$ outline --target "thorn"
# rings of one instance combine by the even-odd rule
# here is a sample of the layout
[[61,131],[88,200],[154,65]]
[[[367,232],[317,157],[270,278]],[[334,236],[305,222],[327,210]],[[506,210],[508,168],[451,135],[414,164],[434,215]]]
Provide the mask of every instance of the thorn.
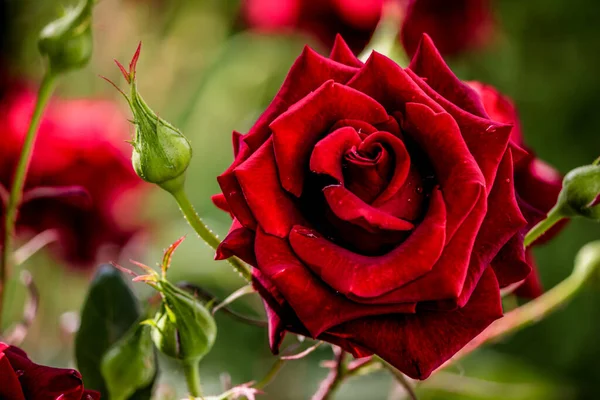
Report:
[[140,55],[142,44],[142,42],[140,41],[137,48],[135,53],[129,65],[129,75],[132,81],[135,81],[136,69],[137,63]]

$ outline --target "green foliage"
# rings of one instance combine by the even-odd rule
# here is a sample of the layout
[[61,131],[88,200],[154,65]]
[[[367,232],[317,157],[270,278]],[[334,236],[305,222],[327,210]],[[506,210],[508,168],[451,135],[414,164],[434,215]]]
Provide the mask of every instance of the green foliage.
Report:
[[[81,314],[81,324],[75,340],[75,352],[78,368],[82,375],[87,388],[100,391],[103,399],[109,399],[108,389],[101,371],[102,360],[107,351],[125,335],[140,318],[138,301],[118,270],[109,265],[102,265],[91,283]],[[130,399],[148,399],[150,393],[149,389],[143,388]],[[150,382],[149,387],[154,383]]]

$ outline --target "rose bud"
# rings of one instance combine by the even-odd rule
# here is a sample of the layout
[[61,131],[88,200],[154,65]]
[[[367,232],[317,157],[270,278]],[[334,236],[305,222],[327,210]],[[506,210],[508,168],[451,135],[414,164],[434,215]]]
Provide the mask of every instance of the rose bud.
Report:
[[[57,234],[58,240],[49,245],[49,249],[68,266],[83,269],[93,268],[100,258],[116,258],[133,238],[144,230],[145,226],[140,219],[140,204],[150,186],[142,182],[136,175],[129,161],[129,146],[124,141],[130,137],[130,128],[122,111],[111,101],[99,99],[86,99],[66,100],[55,97],[49,103],[40,125],[25,184],[24,194],[17,221],[17,235],[24,240],[44,231],[50,230]],[[0,187],[9,188],[14,172],[36,99],[36,93],[22,85],[12,86],[0,102],[0,134],[2,141],[0,148]],[[0,200],[0,215],[3,207]],[[0,231],[2,237],[3,224]]]
[[181,188],[185,179],[185,172],[190,162],[192,155],[192,148],[186,137],[176,128],[163,119],[157,116],[146,104],[137,90],[136,83],[136,66],[141,50],[141,42],[136,51],[127,71],[119,62],[115,60],[130,87],[130,97],[121,92],[128,102],[134,116],[135,134],[132,143],[133,148],[132,159],[133,167],[139,177],[148,182],[153,183],[170,192],[174,192]]
[[292,67],[275,98],[247,134],[233,133],[234,163],[217,178],[223,194],[214,198],[215,203],[232,215],[233,223],[217,252],[217,260],[237,256],[253,266],[254,285],[266,304],[271,348],[276,353],[286,331],[334,343],[359,358],[376,354],[411,378],[424,379],[503,314],[500,289],[522,282],[532,271],[524,252],[523,231],[530,218],[521,208],[515,186],[516,172],[527,153],[510,142],[512,126],[489,117],[477,92],[454,76],[429,37],[425,36],[406,70],[376,51],[362,64],[339,37],[328,59],[307,48]]
[[94,391],[85,389],[81,375],[77,370],[56,368],[35,364],[30,360],[25,352],[16,347],[0,342],[0,399],[13,400],[43,400],[50,399],[73,400],[96,400],[100,399],[99,393]]
[[153,342],[159,351],[168,356],[184,362],[199,362],[211,349],[216,338],[216,324],[211,314],[199,300],[168,282],[163,280],[156,283],[156,289],[161,293],[162,299],[161,309],[156,314],[151,324],[152,328],[151,333]]
[[79,4],[73,8],[66,10],[64,16],[52,22],[43,28],[39,36],[38,45],[41,54],[48,57],[50,69],[53,73],[62,73],[69,70],[81,68],[86,65],[91,57],[93,44],[91,24],[92,11],[95,0],[80,0]]
[[555,214],[559,217],[567,217],[582,216],[596,221],[600,221],[600,164],[597,160],[594,164],[580,167],[569,172],[565,177],[563,183],[563,189],[559,195],[558,202],[550,214]]
[[146,275],[137,276],[129,270],[114,264],[118,268],[127,273],[135,276],[134,281],[143,281],[160,293],[161,299],[160,309],[152,319],[142,322],[151,326],[151,334],[152,340],[159,351],[168,356],[181,361],[185,364],[196,364],[212,349],[216,336],[216,324],[211,314],[199,300],[169,282],[166,277],[167,270],[169,269],[172,255],[184,239],[183,237],[174,243],[165,251],[161,265],[161,275],[148,266],[135,262],[135,264],[146,271]]
[[138,390],[146,388],[153,380],[157,372],[155,352],[150,335],[150,328],[146,325],[136,324],[128,333],[110,348],[102,358],[101,367],[102,375],[105,381],[111,400],[127,400]]

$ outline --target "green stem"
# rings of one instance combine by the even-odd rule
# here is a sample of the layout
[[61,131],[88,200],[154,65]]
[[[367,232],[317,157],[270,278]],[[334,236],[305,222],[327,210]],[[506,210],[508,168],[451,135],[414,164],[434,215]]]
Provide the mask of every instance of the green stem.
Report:
[[281,358],[278,358],[271,368],[263,378],[263,379],[253,386],[257,389],[262,389],[272,382],[272,381],[279,372],[282,369],[286,362],[287,361]]
[[[195,210],[183,188],[183,187],[171,192],[178,204],[184,216],[189,224],[204,241],[215,250],[219,247],[220,241],[216,235],[207,227],[198,215]],[[235,257],[228,258],[228,261],[240,274],[245,279],[250,282],[252,274],[250,269],[245,264]]]
[[190,394],[191,395],[196,398],[200,398],[202,396],[202,392],[200,380],[199,367],[199,360],[189,361],[183,362],[184,373],[185,375],[186,381]]
[[399,45],[398,36],[404,17],[404,10],[395,0],[387,0],[384,5],[382,17],[369,43],[363,52],[359,55],[359,59],[364,62],[368,59],[373,51],[380,53],[394,60],[402,67],[409,65],[409,59],[403,48]]
[[56,85],[56,75],[49,70],[45,75],[39,88],[37,100],[27,133],[26,134],[18,163],[14,175],[6,208],[6,214],[4,224],[4,242],[1,249],[0,268],[0,328],[2,325],[2,311],[4,302],[5,286],[10,273],[11,255],[13,244],[15,226],[17,215],[19,205],[21,201],[23,189],[27,172],[35,142],[39,125],[45,108],[53,92]]
[[550,229],[557,223],[562,219],[565,218],[558,208],[555,207],[549,211],[547,217],[532,228],[526,235],[524,241],[524,246],[528,247]]

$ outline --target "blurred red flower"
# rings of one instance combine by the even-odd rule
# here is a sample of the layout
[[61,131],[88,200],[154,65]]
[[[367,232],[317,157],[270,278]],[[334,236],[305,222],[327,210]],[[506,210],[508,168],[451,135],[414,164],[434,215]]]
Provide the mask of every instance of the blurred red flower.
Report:
[[[355,54],[365,48],[373,33],[381,16],[385,0],[244,0],[242,10],[244,22],[250,27],[269,32],[291,30],[298,30],[314,34],[329,50],[333,45],[336,34],[340,34],[345,40]],[[452,55],[472,48],[482,44],[489,38],[492,28],[492,21],[489,0],[388,0],[398,2],[405,15],[404,21],[401,31],[401,40],[408,54],[413,55],[423,33],[429,33],[442,55]]]
[[78,371],[71,369],[63,369],[39,365],[32,362],[24,351],[16,347],[0,342],[0,399],[15,400],[45,400],[49,399],[72,400],[100,400],[100,393],[90,390],[85,390],[82,378]]
[[[515,167],[515,188],[519,205],[528,222],[527,226],[522,229],[523,236],[536,224],[541,221],[555,204],[562,187],[562,175],[552,167],[536,157],[532,150],[526,147],[523,136],[517,111],[512,101],[507,97],[498,92],[494,87],[477,82],[469,82],[470,86],[480,95],[484,108],[492,120],[513,125],[510,141],[514,145],[524,149],[527,154]],[[521,286],[516,290],[516,294],[522,297],[533,298],[543,293],[539,275],[530,250],[526,254],[527,262],[533,267],[532,272]],[[534,244],[540,244],[550,239],[562,229],[566,223],[565,219],[535,242]]]
[[416,50],[423,33],[430,35],[434,41],[439,51],[444,55],[453,55],[485,44],[491,35],[493,26],[489,0],[409,0],[404,22],[401,31],[401,37],[402,43],[408,54],[412,55]]
[[[40,126],[24,190],[24,201],[17,220],[17,234],[38,233],[48,229],[55,229],[59,236],[58,245],[52,248],[60,257],[73,266],[83,268],[93,266],[102,251],[103,258],[116,256],[120,250],[141,227],[137,218],[141,194],[144,185],[134,172],[130,162],[128,144],[124,141],[130,138],[130,128],[125,117],[118,107],[109,101],[99,100],[51,100]],[[0,133],[2,140],[0,151],[0,188],[9,188],[36,99],[35,92],[23,88],[11,90],[0,102]]]

